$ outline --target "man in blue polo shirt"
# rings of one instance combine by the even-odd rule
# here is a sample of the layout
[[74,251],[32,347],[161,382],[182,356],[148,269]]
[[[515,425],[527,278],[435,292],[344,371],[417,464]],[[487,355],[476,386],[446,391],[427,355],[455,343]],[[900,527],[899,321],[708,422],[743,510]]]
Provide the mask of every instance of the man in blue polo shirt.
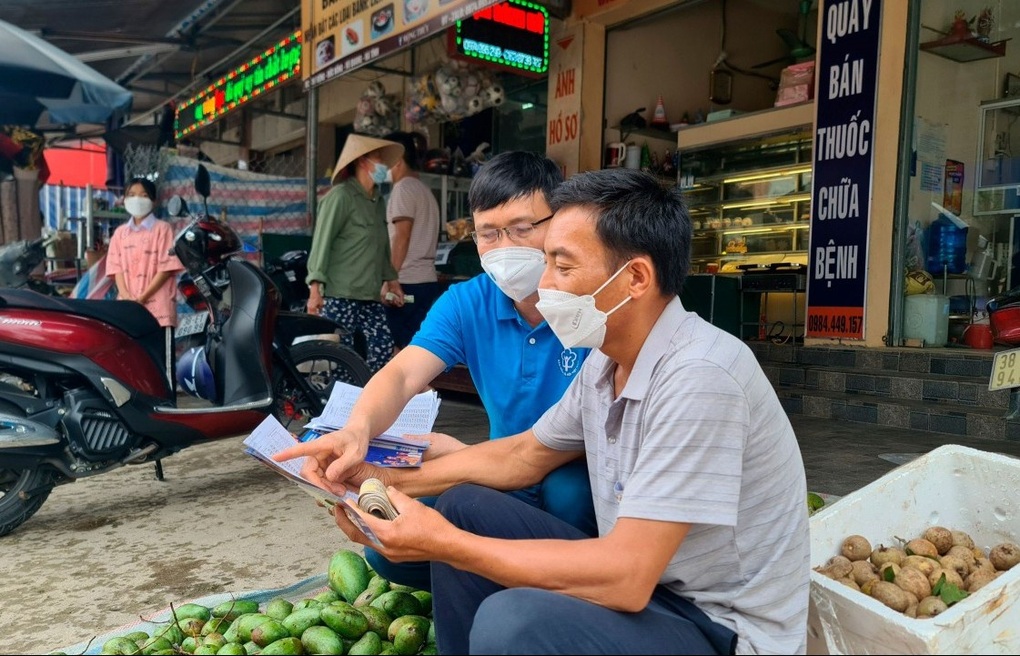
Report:
[[[466,364],[489,418],[491,440],[516,434],[530,428],[549,407],[559,400],[580,369],[589,349],[564,349],[536,308],[538,282],[544,270],[543,241],[552,212],[547,199],[563,179],[557,165],[541,155],[520,151],[499,154],[483,166],[471,182],[469,204],[476,230],[473,234],[485,273],[450,287],[435,303],[412,341],[370,379],[344,428],[279,454],[280,459],[311,454],[308,466],[341,473],[364,459],[369,439],[391,426],[407,402],[442,372],[458,364]],[[592,535],[597,531],[585,458],[581,457],[549,473],[540,485],[510,493]],[[430,589],[428,563],[391,563],[369,548],[365,556],[375,571],[389,580],[423,589]],[[467,446],[450,436],[432,433],[427,458],[441,457]]]

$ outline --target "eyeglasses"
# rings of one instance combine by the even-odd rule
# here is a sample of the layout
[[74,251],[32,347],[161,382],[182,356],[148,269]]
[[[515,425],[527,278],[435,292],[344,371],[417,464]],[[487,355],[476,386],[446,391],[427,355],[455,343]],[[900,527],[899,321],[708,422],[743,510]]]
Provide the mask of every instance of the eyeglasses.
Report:
[[523,223],[501,228],[496,228],[480,231],[471,231],[470,236],[477,244],[490,245],[497,243],[500,239],[503,232],[505,232],[510,240],[517,242],[527,239],[535,230],[537,226],[550,220],[553,214],[532,223]]

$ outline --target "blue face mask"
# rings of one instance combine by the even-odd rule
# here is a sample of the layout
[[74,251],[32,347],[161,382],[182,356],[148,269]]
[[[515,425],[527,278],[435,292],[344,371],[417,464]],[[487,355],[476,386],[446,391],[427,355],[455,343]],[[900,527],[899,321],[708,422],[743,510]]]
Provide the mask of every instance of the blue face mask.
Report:
[[375,184],[380,185],[388,181],[389,167],[382,163],[376,162],[370,175],[372,180]]

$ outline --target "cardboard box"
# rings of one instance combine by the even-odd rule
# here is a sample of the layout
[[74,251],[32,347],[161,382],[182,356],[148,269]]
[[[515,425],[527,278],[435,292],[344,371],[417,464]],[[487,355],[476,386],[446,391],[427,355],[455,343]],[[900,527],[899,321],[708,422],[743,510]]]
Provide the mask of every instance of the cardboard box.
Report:
[[[874,545],[898,545],[896,536],[911,540],[933,524],[968,532],[984,551],[1004,541],[1020,542],[1020,459],[955,445],[945,445],[895,470],[817,512],[810,520],[812,568],[821,565],[838,552],[841,541],[851,534],[862,534]],[[912,619],[855,590],[812,571],[811,576],[808,653],[855,654],[1020,654],[1020,565],[932,619]]]

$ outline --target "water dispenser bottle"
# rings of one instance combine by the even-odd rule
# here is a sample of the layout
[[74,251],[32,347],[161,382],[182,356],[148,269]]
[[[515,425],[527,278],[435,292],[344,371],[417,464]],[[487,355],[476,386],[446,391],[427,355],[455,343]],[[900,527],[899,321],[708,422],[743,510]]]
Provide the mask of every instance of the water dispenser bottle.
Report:
[[940,212],[938,218],[934,220],[928,228],[927,245],[926,270],[933,275],[937,276],[947,272],[953,274],[963,274],[966,270],[967,234],[968,230],[967,225],[955,216],[950,216],[948,212]]

